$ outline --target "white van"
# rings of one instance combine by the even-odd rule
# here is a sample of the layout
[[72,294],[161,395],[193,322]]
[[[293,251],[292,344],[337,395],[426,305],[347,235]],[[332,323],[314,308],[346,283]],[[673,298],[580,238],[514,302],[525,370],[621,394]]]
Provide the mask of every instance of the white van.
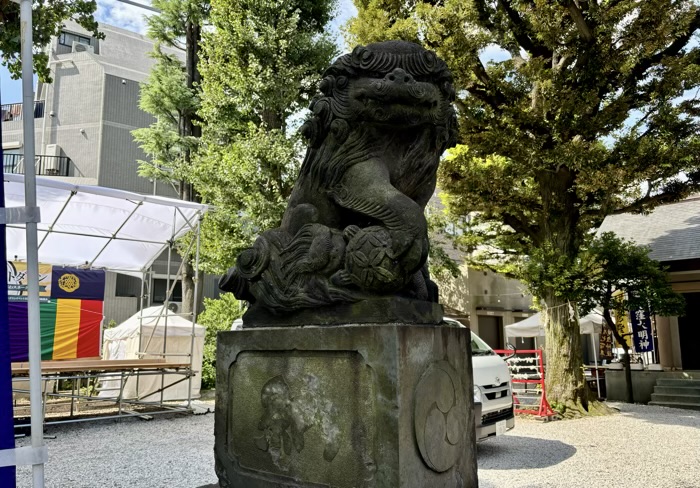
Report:
[[[475,420],[477,432],[477,440],[482,440],[494,436],[503,434],[514,427],[514,412],[511,377],[506,361],[498,355],[480,338],[473,332],[471,332],[471,345],[474,389],[475,415]],[[462,324],[453,319],[445,318],[446,325],[464,327]]]

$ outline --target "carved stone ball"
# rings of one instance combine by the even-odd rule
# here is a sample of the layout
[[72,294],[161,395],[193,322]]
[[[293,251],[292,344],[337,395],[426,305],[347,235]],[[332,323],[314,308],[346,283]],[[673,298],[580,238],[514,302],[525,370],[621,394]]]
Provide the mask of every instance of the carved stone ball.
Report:
[[393,254],[391,246],[392,242],[390,233],[386,228],[378,226],[373,226],[357,230],[349,242],[346,251],[346,269],[352,282],[357,286],[363,289],[379,293],[391,292],[404,285],[405,276]]

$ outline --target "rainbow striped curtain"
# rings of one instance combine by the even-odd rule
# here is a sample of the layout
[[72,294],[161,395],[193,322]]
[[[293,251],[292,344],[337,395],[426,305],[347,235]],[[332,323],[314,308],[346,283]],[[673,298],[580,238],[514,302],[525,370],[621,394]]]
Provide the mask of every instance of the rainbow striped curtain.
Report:
[[[105,278],[104,271],[44,266],[40,270],[40,283],[43,288],[41,294],[40,313],[42,360],[55,360],[99,357],[101,345],[101,325],[103,317],[103,302]],[[11,357],[13,362],[28,361],[28,307],[24,293],[25,285],[22,280],[15,280],[12,289],[15,294],[10,296],[9,311]],[[23,263],[8,263],[19,277],[21,275]]]
[[[103,302],[98,300],[55,299],[40,304],[41,342],[42,360],[51,360],[99,357],[100,353],[100,336],[103,306]],[[9,307],[10,323],[12,324],[10,341],[12,361],[28,361],[28,345],[27,302],[10,302]]]

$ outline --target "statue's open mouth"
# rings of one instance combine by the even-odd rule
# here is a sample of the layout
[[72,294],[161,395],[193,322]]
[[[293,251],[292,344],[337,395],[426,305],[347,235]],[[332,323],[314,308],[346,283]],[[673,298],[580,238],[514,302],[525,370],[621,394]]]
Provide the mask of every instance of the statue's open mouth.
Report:
[[440,95],[439,91],[433,84],[420,82],[404,83],[392,83],[385,80],[378,80],[370,84],[370,86],[360,91],[357,96],[358,100],[366,105],[373,102],[380,104],[415,106],[428,109],[434,109],[439,105]]

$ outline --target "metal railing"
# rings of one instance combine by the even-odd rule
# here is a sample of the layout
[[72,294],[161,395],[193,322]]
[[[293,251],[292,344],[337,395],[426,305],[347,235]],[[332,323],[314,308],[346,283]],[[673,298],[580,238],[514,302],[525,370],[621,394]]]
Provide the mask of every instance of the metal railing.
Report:
[[[0,121],[4,122],[11,121],[19,121],[23,120],[23,107],[22,103],[15,103],[11,104],[6,104],[0,105]],[[42,118],[44,115],[44,100],[34,102],[34,109],[33,118]]]
[[[71,162],[70,158],[63,156],[57,156],[37,155],[35,166],[37,175],[50,176],[68,176]],[[7,173],[24,174],[24,159],[22,154],[3,154],[3,172]]]

